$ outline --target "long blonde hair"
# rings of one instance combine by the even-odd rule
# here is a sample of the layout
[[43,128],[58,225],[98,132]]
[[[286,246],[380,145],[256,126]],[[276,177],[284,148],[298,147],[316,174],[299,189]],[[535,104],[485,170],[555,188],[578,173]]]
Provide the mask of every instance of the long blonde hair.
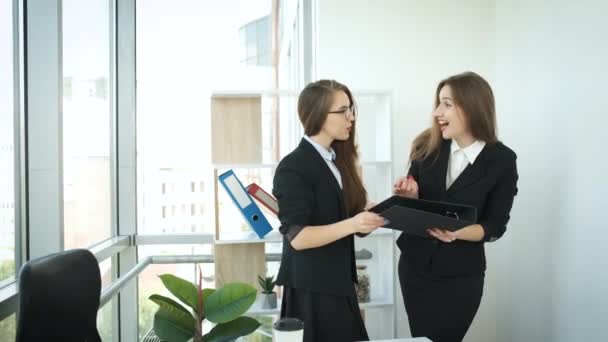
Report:
[[[342,91],[348,96],[350,104],[353,108],[353,113],[356,118],[356,106],[351,92],[345,85],[333,80],[320,80],[309,84],[301,91],[298,101],[298,113],[306,135],[313,136],[320,132],[331,108],[333,102],[334,96],[337,92]],[[356,120],[352,124],[351,131],[348,139],[344,141],[334,140],[331,145],[336,153],[336,158],[335,163],[342,177],[343,191],[343,195],[345,202],[345,207],[348,215],[352,216],[362,211],[366,204],[367,194],[357,170],[358,150],[355,142],[356,128]]]
[[[455,104],[461,109],[464,116],[465,125],[470,129],[471,133],[475,139],[484,141],[487,143],[492,143],[497,142],[495,105],[494,96],[491,88],[488,82],[476,73],[472,72],[465,72],[447,78],[441,81],[437,87],[435,97],[435,108],[439,107],[440,101],[439,95],[442,88],[447,85],[450,86]],[[433,155],[437,156],[443,139],[437,120],[433,119],[431,126],[419,134],[414,140],[410,154],[410,161],[426,159]]]

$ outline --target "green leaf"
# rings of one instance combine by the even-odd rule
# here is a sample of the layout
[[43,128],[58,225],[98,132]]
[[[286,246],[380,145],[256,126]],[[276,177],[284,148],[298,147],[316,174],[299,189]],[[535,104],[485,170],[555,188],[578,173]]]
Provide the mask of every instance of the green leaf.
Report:
[[259,328],[261,324],[256,320],[250,317],[240,317],[227,323],[219,324],[214,327],[209,333],[204,336],[204,342],[227,342],[232,341],[241,336],[249,335]]
[[204,306],[209,296],[213,294],[213,293],[217,290],[213,289],[205,288],[207,289],[203,289],[203,300]]
[[256,289],[247,284],[241,283],[230,283],[217,290],[207,298],[205,305],[205,315],[208,320],[214,323],[225,323],[233,320],[245,313],[255,301],[257,293]]
[[170,274],[164,274],[159,276],[161,280],[165,286],[174,296],[194,310],[198,314],[200,314],[197,309],[198,305],[198,292],[196,287],[192,283],[188,281]]
[[259,275],[257,276],[258,282],[258,283],[263,290],[265,287],[265,279]]
[[180,304],[169,298],[163,296],[157,295],[153,295],[148,298],[159,305],[159,309],[157,313],[161,312],[166,319],[171,320],[171,322],[183,329],[190,331],[194,333],[196,325],[197,324],[191,313]]
[[184,342],[190,340],[194,335],[194,325],[191,330],[187,329],[179,322],[167,311],[159,309],[155,315],[153,325],[155,334],[163,341],[180,342]]

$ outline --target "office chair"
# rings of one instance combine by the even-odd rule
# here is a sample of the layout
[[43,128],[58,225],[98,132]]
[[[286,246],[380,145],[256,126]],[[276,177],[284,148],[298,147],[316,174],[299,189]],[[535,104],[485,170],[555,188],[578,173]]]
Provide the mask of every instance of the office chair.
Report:
[[19,277],[19,307],[16,338],[16,342],[50,341],[73,342],[101,342],[96,325],[96,320],[100,302],[101,280],[98,262],[90,250],[76,249],[50,255],[29,261],[21,269]]

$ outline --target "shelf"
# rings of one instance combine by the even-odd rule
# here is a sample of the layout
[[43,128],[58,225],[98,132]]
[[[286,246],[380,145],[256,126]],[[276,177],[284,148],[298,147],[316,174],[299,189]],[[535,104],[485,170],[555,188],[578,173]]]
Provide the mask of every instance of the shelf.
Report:
[[213,164],[213,168],[217,170],[224,169],[243,169],[272,168],[276,168],[277,165],[278,167],[278,163],[232,163],[226,164],[220,163],[222,164]]
[[382,299],[382,298],[378,300],[374,300],[367,303],[360,303],[359,305],[361,309],[381,308],[386,307],[392,307],[394,303],[391,300],[387,299]]
[[[214,240],[215,244],[236,244],[259,243],[279,243],[283,242],[283,235],[276,229],[268,233],[262,240],[253,232],[226,233],[222,233],[222,238]],[[372,233],[367,237],[393,237],[393,230],[386,228],[380,228]]]
[[273,309],[262,309],[260,304],[257,299],[256,301],[250,308],[246,313],[246,315],[275,315],[280,314],[281,303],[281,299],[277,299],[277,308]]
[[255,232],[251,231],[251,232],[225,233],[221,233],[221,239],[216,239],[214,244],[236,244],[259,243],[279,243],[283,241],[283,237],[281,233],[277,230],[273,230],[266,235],[263,239],[260,239]]
[[[288,96],[296,97],[301,93],[299,91],[288,89],[241,89],[237,90],[216,90],[212,92],[211,96],[216,97],[237,97],[260,96],[283,96],[290,97]],[[352,91],[355,96],[389,96],[393,92],[389,89],[360,89]]]
[[276,96],[285,97],[297,97],[300,93],[297,91],[286,89],[275,90],[273,89],[243,89],[239,90],[223,90],[213,91],[211,97],[235,97],[239,98],[248,97],[257,97],[261,96],[268,97]]
[[[262,309],[258,301],[256,301],[246,313],[248,315],[276,315],[280,314],[281,303],[281,299],[277,299],[277,308],[273,309]],[[360,303],[359,305],[361,309],[383,308],[388,307],[392,307],[394,303],[390,300],[385,298],[379,298],[381,299],[371,301],[367,303]]]
[[[218,170],[221,169],[246,169],[269,168],[276,168],[278,165],[278,161],[273,163],[230,163],[226,164],[222,163],[217,164],[213,164],[213,168]],[[377,161],[371,160],[365,160],[360,162],[362,166],[392,166],[392,161],[381,160]]]

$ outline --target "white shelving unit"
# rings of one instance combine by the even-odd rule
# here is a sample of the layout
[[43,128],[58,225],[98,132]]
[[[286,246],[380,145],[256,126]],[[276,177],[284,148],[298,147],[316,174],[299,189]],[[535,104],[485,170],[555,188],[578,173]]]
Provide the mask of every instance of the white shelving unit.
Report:
[[[353,91],[358,108],[357,119],[357,135],[360,152],[363,180],[370,202],[378,203],[391,195],[393,179],[392,170],[392,127],[391,94],[387,91]],[[395,256],[396,250],[395,240],[396,234],[393,230],[381,228],[364,238],[355,238],[356,250],[365,249],[370,250],[373,256],[370,260],[358,260],[357,265],[367,265],[367,271],[370,281],[370,303],[360,303],[361,308],[364,312],[366,327],[371,340],[395,338],[396,328],[395,324],[396,308],[395,278],[396,274]]]
[[[280,141],[271,140],[277,135],[263,126],[261,146],[264,152],[260,163],[227,163],[214,165],[217,176],[231,168],[244,185],[255,182],[271,194],[272,188],[272,178],[279,160],[296,147],[302,136],[302,130],[296,112],[297,92],[248,91],[232,92],[217,92],[213,96],[228,96],[232,98],[257,96],[261,97],[262,121],[272,127],[280,129]],[[357,122],[357,132],[363,177],[370,201],[378,203],[391,195],[393,178],[391,158],[392,154],[391,133],[392,121],[390,92],[382,91],[354,91],[354,95],[358,105]],[[395,294],[396,259],[395,232],[389,229],[381,228],[364,238],[356,238],[356,250],[366,249],[372,252],[372,258],[368,260],[357,260],[358,265],[366,265],[370,281],[370,303],[360,303],[360,307],[365,313],[365,322],[371,339],[389,339],[395,337],[395,321],[396,311]],[[278,230],[280,223],[271,212],[264,211],[274,229],[262,240],[252,231],[221,187],[216,187],[218,226],[219,235],[215,240],[215,245],[244,244],[264,244],[266,253],[281,253],[282,245],[282,237]],[[257,301],[249,311],[249,315],[278,317],[281,305],[280,299],[276,309],[261,309]],[[270,114],[266,109],[265,98],[271,98],[278,107],[280,125],[274,125],[267,120]],[[269,275],[275,274],[279,264],[267,265]],[[279,151],[277,159],[273,157],[272,151]]]
[[283,240],[282,234],[276,229],[267,234],[264,238],[260,238],[253,232],[245,232],[227,233],[220,239],[215,239],[215,244],[233,244],[240,243],[238,244],[247,243],[281,243]]

